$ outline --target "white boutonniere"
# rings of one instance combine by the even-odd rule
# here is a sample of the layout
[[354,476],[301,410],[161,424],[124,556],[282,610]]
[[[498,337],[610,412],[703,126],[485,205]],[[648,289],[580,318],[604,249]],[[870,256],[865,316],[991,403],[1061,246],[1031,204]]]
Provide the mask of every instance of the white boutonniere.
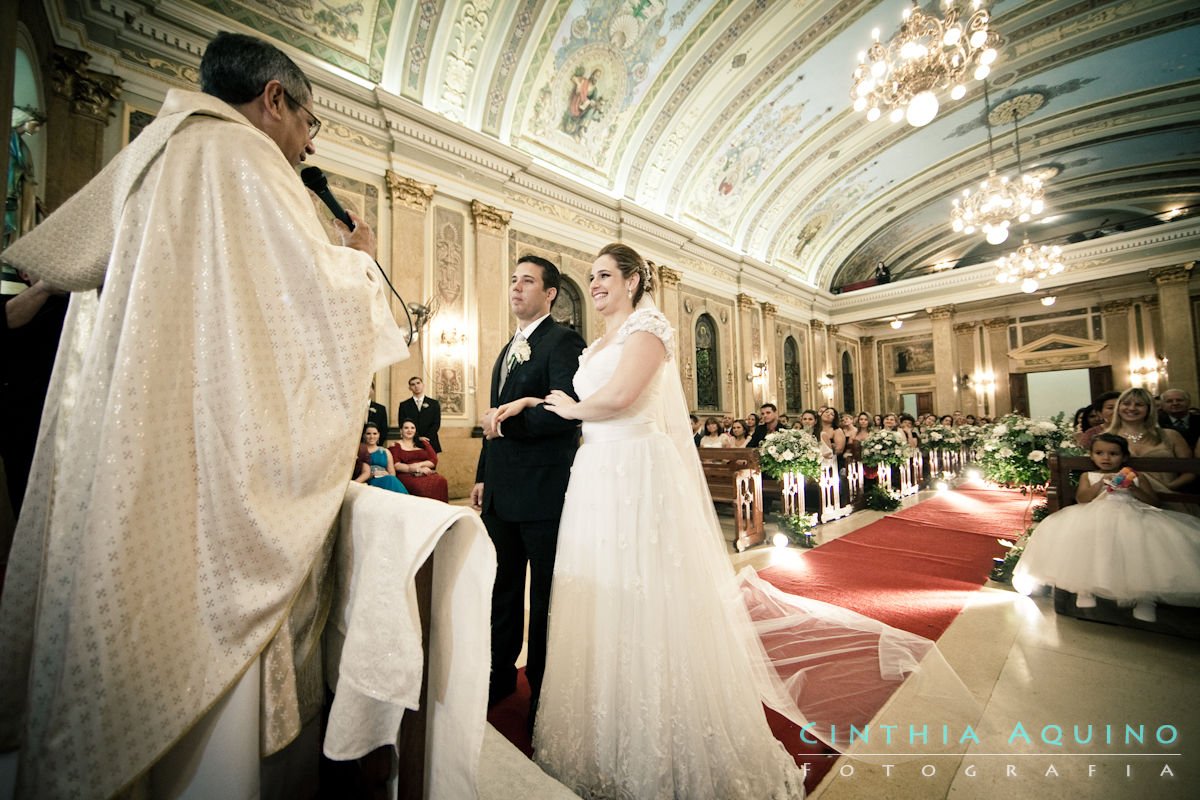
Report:
[[513,345],[509,360],[509,368],[510,370],[518,364],[525,363],[531,357],[531,349],[527,341],[523,337],[516,340]]

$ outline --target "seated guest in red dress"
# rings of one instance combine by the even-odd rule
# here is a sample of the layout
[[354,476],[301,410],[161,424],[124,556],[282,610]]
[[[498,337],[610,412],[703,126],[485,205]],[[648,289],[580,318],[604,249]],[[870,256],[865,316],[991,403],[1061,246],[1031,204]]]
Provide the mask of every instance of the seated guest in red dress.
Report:
[[397,476],[412,495],[430,498],[448,502],[448,485],[445,477],[435,473],[438,456],[431,445],[429,439],[424,437],[416,438],[416,424],[412,419],[405,419],[401,426],[401,439],[390,448],[395,463]]

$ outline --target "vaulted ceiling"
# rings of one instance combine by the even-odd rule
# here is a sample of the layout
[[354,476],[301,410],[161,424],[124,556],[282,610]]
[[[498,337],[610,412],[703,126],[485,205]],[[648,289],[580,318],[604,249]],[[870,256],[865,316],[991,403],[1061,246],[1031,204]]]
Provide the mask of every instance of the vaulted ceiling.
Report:
[[[898,279],[1001,254],[1019,243],[1022,232],[1036,242],[1159,223],[1173,210],[1200,202],[1200,7],[1192,0],[995,0],[991,26],[1003,39],[989,82],[991,108],[1020,106],[1020,151],[1025,168],[1046,168],[1046,213],[998,249],[949,228],[951,198],[987,175],[989,162],[983,86],[972,80],[962,101],[945,100],[935,121],[920,129],[882,119],[872,123],[851,108],[851,73],[874,28],[890,39],[910,0],[212,0],[202,2],[123,2],[127,5],[205,27],[221,22],[268,36],[324,62],[340,75],[414,101],[437,114],[517,149],[583,184],[665,216],[704,237],[826,290],[867,278],[881,259]],[[993,113],[996,168],[1015,175],[1014,128]],[[62,0],[68,5],[117,8],[122,1]]]

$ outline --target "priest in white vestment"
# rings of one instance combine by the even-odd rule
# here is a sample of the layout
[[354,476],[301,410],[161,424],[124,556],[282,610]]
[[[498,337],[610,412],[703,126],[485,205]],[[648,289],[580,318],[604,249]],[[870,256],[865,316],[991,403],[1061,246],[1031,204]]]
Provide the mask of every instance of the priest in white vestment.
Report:
[[311,86],[295,64],[274,47],[250,37],[221,34],[210,44],[201,67],[202,93],[171,91],[155,121],[86,187],[0,257],[73,294],[40,429],[37,451],[0,604],[0,749],[21,748],[17,795],[25,798],[110,797],[141,775],[208,710],[264,651],[292,635],[287,619],[297,593],[325,548],[347,487],[373,372],[408,355],[373,262],[374,236],[365,224],[343,232],[347,246],[331,245],[294,167],[311,153],[319,122],[311,110]]

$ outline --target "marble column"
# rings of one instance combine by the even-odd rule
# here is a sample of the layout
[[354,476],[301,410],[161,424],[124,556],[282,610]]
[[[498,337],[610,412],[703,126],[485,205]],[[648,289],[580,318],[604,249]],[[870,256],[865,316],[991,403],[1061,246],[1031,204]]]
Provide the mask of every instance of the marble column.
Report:
[[[425,240],[426,218],[434,191],[435,185],[421,183],[388,170],[385,175],[391,201],[391,239],[386,262],[381,251],[381,261],[387,264],[390,278],[397,292],[409,303],[422,303],[426,297],[424,283],[426,256]],[[427,328],[410,348],[410,358],[389,368],[389,397],[378,401],[387,404],[390,418],[394,418],[399,403],[408,397],[406,380],[413,375],[421,375],[432,392],[433,383],[425,368],[423,346],[428,333]],[[391,302],[393,315],[402,329],[406,329],[407,319],[399,301],[392,297]]]
[[1106,303],[1101,306],[1105,341],[1109,353],[1114,389],[1120,390],[1130,385],[1131,352],[1130,313],[1133,305],[1131,300],[1124,299]]
[[1186,391],[1194,398],[1200,397],[1200,386],[1198,382],[1196,346],[1193,335],[1193,322],[1188,287],[1190,273],[1197,262],[1189,262],[1171,267],[1149,270],[1149,277],[1157,284],[1160,307],[1159,313],[1163,323],[1162,355],[1168,359],[1168,378],[1166,386],[1160,385],[1158,389],[1177,388]]
[[662,312],[676,332],[675,342],[677,363],[682,366],[684,360],[681,356],[682,339],[680,335],[680,285],[682,276],[681,272],[667,266],[661,266],[658,271],[659,287],[657,301]]
[[112,106],[120,95],[122,79],[116,76],[98,73],[86,68],[91,56],[84,52],[57,46],[53,52],[49,94],[47,98],[46,143],[47,174],[45,178],[45,200],[48,210],[53,211],[93,178],[104,165],[104,134],[112,114]]
[[927,309],[931,319],[935,377],[934,412],[939,415],[953,412],[958,403],[954,387],[954,378],[957,362],[954,356],[954,340],[952,330],[952,320],[955,309],[953,304]]
[[778,309],[774,304],[767,302],[762,302],[762,339],[763,343],[762,360],[767,363],[767,372],[763,384],[764,402],[771,402],[782,408],[782,392],[780,388],[780,380],[783,376],[782,357],[777,351],[778,346],[775,327]]
[[736,304],[738,320],[739,344],[736,361],[733,366],[738,407],[757,409],[763,401],[762,380],[746,381],[745,376],[752,373],[754,364],[758,360],[757,356],[761,352],[758,340],[759,324],[757,303],[746,293],[737,293]]
[[507,252],[507,232],[512,213],[473,200],[471,207],[475,228],[476,304],[478,317],[477,358],[475,387],[475,403],[476,417],[489,407],[491,375],[494,360],[508,341],[516,325],[511,316],[507,288],[514,264],[510,264]]
[[857,409],[846,409],[852,413],[857,414],[861,410],[873,415],[881,407],[877,368],[877,359],[875,343],[875,338],[871,336],[860,337],[860,356],[859,371],[861,376]]
[[827,327],[822,321],[814,319],[810,321],[810,331],[812,354],[808,364],[808,373],[806,379],[812,388],[806,397],[806,404],[810,407],[817,407],[828,404],[828,400],[822,389],[822,383],[827,373],[831,372],[829,360]]
[[995,383],[993,398],[994,402],[990,404],[990,416],[994,419],[1012,410],[1009,383],[1009,359],[1007,354],[1009,349],[1008,334],[1009,318],[1004,317],[985,320],[987,332],[987,358]]
[[[977,370],[975,360],[974,339],[977,329],[977,323],[954,323],[953,328],[957,358],[956,378],[964,375],[973,376]],[[981,415],[976,390],[959,385],[956,410],[961,410],[963,414]]]

